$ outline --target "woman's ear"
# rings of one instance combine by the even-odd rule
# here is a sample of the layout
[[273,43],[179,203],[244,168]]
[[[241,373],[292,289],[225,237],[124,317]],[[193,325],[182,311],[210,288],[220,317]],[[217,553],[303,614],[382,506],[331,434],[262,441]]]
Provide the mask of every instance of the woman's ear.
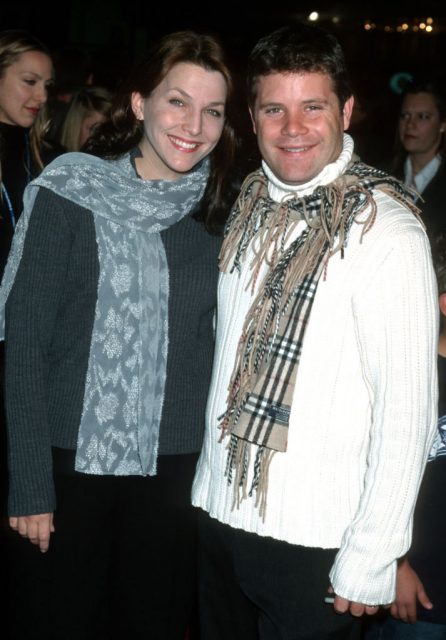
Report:
[[135,116],[138,120],[143,121],[144,119],[144,99],[139,92],[133,92],[131,96],[131,104],[133,112]]

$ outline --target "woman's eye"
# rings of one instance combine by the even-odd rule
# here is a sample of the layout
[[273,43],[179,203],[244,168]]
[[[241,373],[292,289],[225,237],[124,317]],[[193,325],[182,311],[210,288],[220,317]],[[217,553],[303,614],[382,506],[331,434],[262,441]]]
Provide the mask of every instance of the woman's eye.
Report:
[[222,117],[222,113],[218,110],[216,109],[212,109],[212,108],[207,110],[207,113],[213,116],[213,117],[220,118]]
[[183,106],[184,104],[184,103],[181,99],[175,98],[173,98],[169,100],[169,103],[175,106]]
[[36,80],[32,79],[24,79],[24,82],[30,86],[34,86],[36,84]]

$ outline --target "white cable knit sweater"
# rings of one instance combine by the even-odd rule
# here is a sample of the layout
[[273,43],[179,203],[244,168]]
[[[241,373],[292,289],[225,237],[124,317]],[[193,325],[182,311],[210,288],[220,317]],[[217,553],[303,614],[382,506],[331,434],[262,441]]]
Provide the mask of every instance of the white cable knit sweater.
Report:
[[[361,226],[354,224],[343,260],[338,252],[329,262],[326,280],[320,280],[305,337],[292,406],[287,452],[274,454],[270,468],[266,517],[263,523],[251,497],[233,509],[233,489],[224,475],[227,452],[225,443],[219,443],[219,417],[225,410],[228,387],[242,326],[253,296],[249,283],[249,253],[239,272],[220,274],[216,349],[213,375],[207,409],[207,428],[193,488],[193,503],[223,523],[251,532],[308,547],[340,548],[329,577],[336,593],[350,600],[371,605],[391,603],[395,594],[396,559],[407,551],[411,538],[411,518],[420,480],[436,427],[437,395],[436,359],[438,331],[438,307],[437,290],[426,233],[413,214],[383,192],[375,192],[379,215],[360,245]],[[301,193],[334,179],[344,171],[352,152],[352,139],[345,135],[343,154],[310,184],[295,188]],[[270,195],[278,201],[290,188],[279,183],[266,166]],[[299,223],[291,240],[301,231],[303,223]]]

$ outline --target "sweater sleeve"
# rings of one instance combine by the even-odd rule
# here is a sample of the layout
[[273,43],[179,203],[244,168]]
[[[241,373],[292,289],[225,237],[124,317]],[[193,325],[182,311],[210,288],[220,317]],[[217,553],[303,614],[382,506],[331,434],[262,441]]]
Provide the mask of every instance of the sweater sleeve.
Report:
[[359,506],[351,524],[346,530],[330,576],[335,593],[352,601],[373,605],[390,603],[395,597],[396,559],[404,554],[410,546],[413,510],[429,450],[435,431],[437,404],[437,381],[436,358],[438,335],[438,300],[436,283],[426,236],[414,219],[392,230],[392,237],[387,238],[387,250],[379,262],[369,263],[367,271],[373,274],[370,280],[362,282],[362,291],[355,296],[352,302],[358,348],[364,377],[369,391],[372,423],[368,448],[367,469]]
[[44,189],[40,189],[31,215],[22,257],[13,287],[6,303],[5,326],[5,400],[7,416],[9,483],[9,513],[14,516],[39,514],[53,511],[55,507],[55,493],[52,474],[51,442],[48,422],[47,385],[52,337],[63,298],[72,237],[63,208],[69,208],[71,203]]

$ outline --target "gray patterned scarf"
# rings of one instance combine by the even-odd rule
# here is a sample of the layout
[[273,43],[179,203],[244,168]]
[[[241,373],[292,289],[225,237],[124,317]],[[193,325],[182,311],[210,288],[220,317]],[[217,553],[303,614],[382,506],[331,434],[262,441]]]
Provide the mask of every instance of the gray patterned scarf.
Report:
[[0,291],[0,334],[4,337],[4,307],[21,259],[29,220],[38,189],[44,187],[92,212],[94,220],[99,262],[98,292],[87,373],[83,409],[78,438],[76,469],[85,473],[105,475],[155,475],[166,372],[168,340],[168,264],[159,232],[178,222],[194,208],[203,195],[208,175],[208,160],[204,161],[190,173],[175,181],[146,181],[137,177],[129,153],[115,161],[106,161],[84,153],[69,153],[58,157],[24,191],[24,210],[19,220]]
[[[408,189],[397,180],[360,162],[352,162],[345,173],[328,185],[317,187],[311,195],[289,198],[277,204],[268,194],[267,179],[263,171],[254,172],[246,180],[230,218],[220,256],[220,270],[225,271],[239,269],[248,247],[257,239],[255,256],[251,265],[253,287],[262,264],[266,261],[269,267],[246,317],[239,343],[235,365],[230,382],[226,411],[221,418],[222,437],[230,435],[226,473],[229,483],[234,482],[234,504],[256,491],[256,503],[261,517],[265,517],[269,464],[276,451],[286,452],[290,413],[305,333],[319,281],[325,274],[330,257],[339,250],[342,256],[347,246],[350,229],[354,223],[363,225],[362,235],[372,226],[376,215],[376,204],[373,197],[373,189],[380,189],[402,202],[416,214],[418,210],[413,203]],[[307,224],[306,229],[287,247],[286,240],[292,228],[303,218]],[[253,445],[255,446],[254,475],[251,488],[247,489],[247,474]],[[359,221],[358,216],[368,210],[366,219]]]

